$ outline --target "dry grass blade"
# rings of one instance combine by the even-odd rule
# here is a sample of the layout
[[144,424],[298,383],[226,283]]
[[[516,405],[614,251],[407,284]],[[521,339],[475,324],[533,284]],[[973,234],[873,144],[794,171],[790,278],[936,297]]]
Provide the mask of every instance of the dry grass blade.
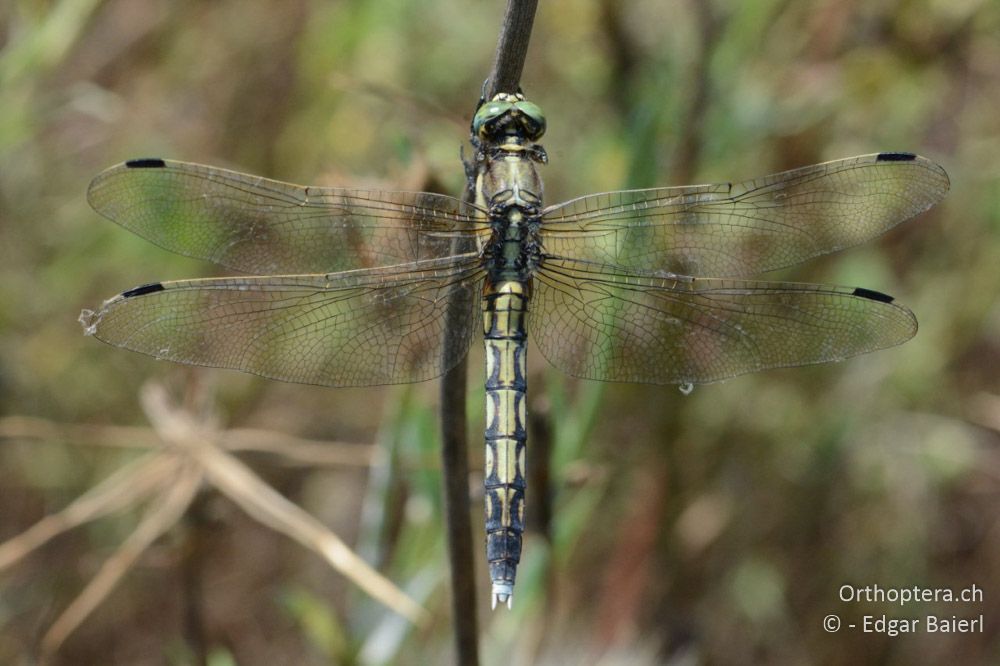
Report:
[[[344,466],[370,466],[375,448],[369,444],[337,442],[307,439],[269,430],[249,428],[232,428],[219,433],[219,443],[224,449],[234,451],[251,451],[274,454],[291,460],[288,464]],[[0,439],[62,440],[68,443],[114,447],[149,449],[162,447],[162,441],[155,431],[148,427],[59,423],[34,417],[9,416],[0,418]]]
[[176,478],[154,501],[136,528],[125,541],[103,565],[98,573],[56,621],[44,636],[42,642],[42,655],[52,655],[66,638],[108,595],[112,589],[150,544],[178,521],[189,506],[199,487],[202,477],[200,470],[191,466],[182,466]]
[[992,393],[985,392],[981,392],[972,397],[968,411],[971,421],[977,424],[1000,433],[1000,396]]
[[351,550],[344,542],[315,518],[276,491],[236,458],[213,444],[215,435],[200,428],[183,412],[172,408],[162,386],[150,384],[142,392],[143,407],[154,427],[164,440],[183,448],[186,454],[197,461],[207,481],[262,524],[287,535],[318,554],[367,593],[417,625],[424,625],[428,618],[423,608]]
[[47,516],[24,532],[0,544],[0,571],[14,564],[32,551],[56,536],[73,528],[123,509],[144,499],[154,493],[173,477],[177,467],[177,460],[156,454],[148,454],[121,468],[57,513]]
[[0,417],[0,438],[16,439],[63,440],[72,444],[88,444],[126,448],[140,448],[144,449],[157,448],[163,443],[149,427],[102,425],[70,424],[58,423],[39,418],[19,416]]
[[367,593],[416,624],[422,625],[429,619],[423,608],[346,546],[343,541],[311,515],[284,497],[259,478],[236,458],[217,449],[207,447],[196,453],[211,484],[230,498],[252,517],[271,528],[287,535],[318,554]]
[[143,405],[153,428],[61,424],[35,418],[7,417],[0,420],[0,438],[52,440],[154,450],[125,465],[62,510],[43,519],[23,533],[0,545],[0,570],[10,566],[52,538],[75,527],[137,504],[149,503],[138,525],[42,638],[42,655],[48,659],[106,597],[152,542],[178,522],[191,503],[202,481],[206,479],[260,522],[291,537],[321,555],[337,569],[373,597],[417,625],[427,620],[425,610],[372,568],[313,517],[280,495],[224,449],[267,452],[291,459],[294,464],[370,466],[374,446],[328,444],[259,430],[244,429],[222,433],[206,418],[199,418],[188,411],[172,407],[163,387],[149,384],[142,393]]
[[266,430],[243,428],[228,429],[220,434],[220,443],[223,448],[232,451],[253,451],[277,454],[302,465],[371,466],[375,446],[361,444],[337,443],[301,438]]
[[189,506],[203,479],[207,479],[257,520],[289,536],[318,553],[362,589],[415,624],[423,624],[427,618],[425,610],[367,564],[315,518],[276,492],[233,456],[222,449],[253,450],[281,455],[299,464],[370,465],[374,447],[353,445],[339,446],[257,430],[247,429],[220,434],[216,428],[186,411],[172,408],[163,387],[150,384],[143,392],[143,405],[154,429],[59,424],[39,419],[12,417],[0,419],[0,437],[43,440],[60,439],[134,448],[155,448],[153,452],[127,464],[59,512],[46,517],[25,532],[0,545],[0,571],[13,564],[55,536],[87,522],[145,501],[151,502],[137,527],[44,635],[41,654],[49,657],[107,596],[150,544],[178,521]]

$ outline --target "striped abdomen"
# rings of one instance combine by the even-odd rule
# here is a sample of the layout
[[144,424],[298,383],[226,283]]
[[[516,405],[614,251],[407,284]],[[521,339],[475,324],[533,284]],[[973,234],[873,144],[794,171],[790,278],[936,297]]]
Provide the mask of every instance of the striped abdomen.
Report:
[[493,283],[487,280],[483,298],[486,378],[485,485],[486,539],[487,558],[491,576],[493,604],[506,601],[509,606],[521,550],[521,537],[524,527],[525,455],[526,436],[525,375],[526,336],[525,318],[528,290],[528,283],[506,279]]

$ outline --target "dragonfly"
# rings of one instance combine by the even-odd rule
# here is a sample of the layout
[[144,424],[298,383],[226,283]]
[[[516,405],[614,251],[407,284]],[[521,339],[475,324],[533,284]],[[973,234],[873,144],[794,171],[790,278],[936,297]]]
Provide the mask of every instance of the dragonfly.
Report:
[[950,187],[943,168],[912,153],[886,152],[841,159],[740,182],[606,192],[545,206],[539,169],[548,159],[539,141],[547,126],[542,110],[518,91],[481,99],[471,123],[472,156],[465,165],[473,196],[458,198],[432,193],[299,186],[219,168],[163,159],[135,159],[105,170],[89,185],[88,201],[98,213],[167,250],[206,260],[240,273],[231,277],[154,282],[126,290],[80,316],[86,332],[112,345],[181,363],[235,369],[283,381],[339,387],[417,382],[441,376],[460,361],[478,336],[485,344],[485,538],[493,604],[511,604],[524,527],[527,347],[529,337],[545,359],[566,374],[591,380],[688,385],[716,382],[760,370],[836,361],[901,344],[917,333],[915,315],[883,293],[866,288],[755,280],[751,277],[868,241],[941,201]]

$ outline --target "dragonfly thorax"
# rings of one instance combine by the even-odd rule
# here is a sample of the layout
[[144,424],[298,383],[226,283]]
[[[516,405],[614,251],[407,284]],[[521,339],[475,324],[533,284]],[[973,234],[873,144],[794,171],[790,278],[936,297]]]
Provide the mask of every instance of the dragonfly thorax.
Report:
[[498,214],[489,216],[492,232],[489,240],[485,245],[483,251],[484,263],[493,280],[527,280],[540,263],[541,247],[538,236],[539,222],[536,215],[528,214],[520,206],[511,204],[493,208]]
[[535,159],[525,152],[510,151],[500,148],[491,154],[487,153],[479,162],[476,182],[477,202],[487,213],[491,231],[490,239],[485,245],[483,255],[485,265],[494,279],[527,279],[538,265],[541,249],[538,235],[542,205],[542,184]]
[[488,210],[491,218],[504,215],[510,207],[517,207],[530,216],[536,216],[541,209],[543,196],[542,182],[536,166],[538,162],[533,152],[510,150],[503,146],[496,146],[492,149],[481,153],[476,165],[477,171],[476,185],[477,203]]

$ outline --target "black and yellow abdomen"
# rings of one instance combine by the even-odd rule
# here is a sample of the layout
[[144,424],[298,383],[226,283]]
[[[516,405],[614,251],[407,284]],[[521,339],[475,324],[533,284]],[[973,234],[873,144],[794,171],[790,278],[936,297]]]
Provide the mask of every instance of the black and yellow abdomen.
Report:
[[483,308],[485,342],[486,388],[485,473],[486,548],[493,589],[493,603],[509,601],[513,590],[516,568],[520,558],[524,518],[526,424],[526,333],[525,320],[529,283],[513,280],[504,280],[493,283],[488,280],[484,291]]

